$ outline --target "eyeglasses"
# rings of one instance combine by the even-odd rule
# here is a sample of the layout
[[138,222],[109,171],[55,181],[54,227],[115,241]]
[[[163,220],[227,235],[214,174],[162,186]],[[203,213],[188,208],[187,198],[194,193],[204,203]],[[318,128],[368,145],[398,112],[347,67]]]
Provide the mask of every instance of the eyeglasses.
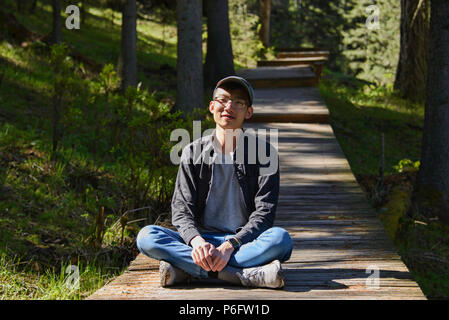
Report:
[[232,106],[236,109],[243,109],[247,104],[248,103],[244,100],[240,99],[230,99],[227,97],[221,96],[214,98],[214,101],[216,101],[225,106],[229,103],[228,102],[232,101],[231,107]]

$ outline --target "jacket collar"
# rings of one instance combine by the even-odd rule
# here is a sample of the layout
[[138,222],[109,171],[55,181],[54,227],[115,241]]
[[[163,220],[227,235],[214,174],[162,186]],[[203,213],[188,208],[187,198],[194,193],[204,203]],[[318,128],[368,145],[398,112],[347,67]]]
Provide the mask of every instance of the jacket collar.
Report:
[[[242,132],[238,138],[237,141],[236,147],[232,155],[234,163],[241,163],[247,161],[248,157],[248,144],[251,141],[246,140],[247,142],[245,144],[245,136],[250,135],[256,137],[248,131],[247,132],[247,128],[242,127]],[[221,146],[216,139],[216,129],[214,129],[212,133],[202,138],[203,141],[202,146],[202,151],[203,149],[202,155],[209,155],[212,160],[214,156],[215,158],[216,148],[222,147]],[[243,159],[241,158],[243,154]],[[239,157],[236,156],[239,155]]]

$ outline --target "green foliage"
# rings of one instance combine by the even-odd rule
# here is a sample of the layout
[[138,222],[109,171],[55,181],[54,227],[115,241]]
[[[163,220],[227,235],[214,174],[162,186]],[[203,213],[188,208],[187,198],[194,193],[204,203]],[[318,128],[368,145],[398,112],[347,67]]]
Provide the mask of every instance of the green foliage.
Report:
[[[86,78],[74,61],[67,57],[67,46],[54,46],[48,59],[41,59],[42,70],[53,70],[51,77],[42,78],[45,83],[40,94],[59,98],[67,103],[61,104],[59,124],[65,133],[60,136],[57,161],[50,161],[52,126],[53,117],[51,105],[46,113],[39,109],[26,111],[39,114],[40,126],[36,127],[36,123],[23,124],[31,117],[18,117],[16,121],[2,125],[0,131],[2,168],[0,172],[1,181],[7,195],[7,201],[1,204],[0,217],[15,215],[19,226],[23,222],[23,227],[12,232],[20,239],[21,231],[34,235],[32,243],[41,245],[39,233],[29,228],[25,222],[31,220],[38,224],[50,224],[59,232],[67,228],[82,235],[73,237],[80,240],[71,242],[71,247],[79,247],[92,242],[94,218],[101,207],[105,208],[104,228],[108,229],[123,212],[139,207],[148,207],[148,210],[134,213],[133,218],[145,217],[148,224],[163,215],[167,217],[177,167],[171,164],[169,157],[170,148],[174,143],[169,140],[170,132],[175,128],[190,127],[178,112],[172,114],[169,101],[163,93],[151,92],[141,87],[129,89],[124,95],[117,91],[118,81],[113,65],[106,65],[98,76]],[[125,239],[118,244],[131,241],[134,234],[128,232],[133,226],[127,224],[121,231],[125,231]],[[36,57],[32,54],[22,54],[20,63],[31,65]],[[20,109],[7,107],[16,100],[5,100],[5,110],[17,113]],[[104,244],[110,245],[121,237],[120,230]],[[8,52],[12,61],[21,49],[13,49]],[[33,78],[24,76],[22,83],[26,85]],[[6,74],[10,72],[9,65],[6,65]],[[28,251],[24,247],[22,253]]]
[[396,241],[396,235],[400,226],[400,220],[405,214],[409,206],[410,200],[410,192],[401,185],[394,188],[392,192],[389,195],[389,200],[382,209],[380,215],[379,213],[379,218],[382,222],[386,230],[392,241]]
[[[370,0],[356,1],[351,10],[347,11],[344,17],[351,27],[344,31],[343,36],[343,51],[344,61],[341,65],[343,72],[355,75],[362,79],[382,85],[393,83],[399,58],[400,18],[400,1],[391,0],[383,1],[378,1],[374,3]],[[370,17],[376,14],[378,9],[379,17],[379,28],[369,29],[368,26],[374,26],[374,21]],[[372,4],[376,4],[371,10],[369,9]]]
[[398,164],[394,166],[393,167],[394,170],[400,173],[402,172],[411,170],[416,171],[418,170],[420,165],[420,161],[415,161],[415,162],[409,159],[401,159]]
[[262,42],[258,39],[257,31],[259,19],[257,14],[253,13],[248,7],[249,6],[248,1],[236,0],[229,0],[229,8],[230,30],[233,52],[236,65],[247,68],[251,67],[255,67],[256,58],[260,58],[263,53],[264,48]]
[[351,23],[345,18],[345,13],[352,8],[354,1],[338,0],[304,0],[300,1],[291,1],[287,9],[284,5],[273,2],[271,20],[271,44],[277,48],[319,48],[330,51],[330,58],[327,64],[328,67],[334,69],[341,67],[341,62],[343,46],[342,45],[344,31],[351,27]]
[[377,174],[381,157],[381,134],[385,133],[385,174],[396,173],[394,168],[400,160],[406,158],[419,159],[421,150],[422,126],[424,115],[424,105],[413,104],[406,100],[399,98],[390,86],[375,86],[353,77],[325,70],[323,78],[319,86],[320,92],[324,99],[331,115],[331,124],[355,175]]
[[[139,56],[142,85],[123,94],[117,90],[119,81],[113,63],[117,60],[120,35],[118,13],[97,7],[96,1],[89,1],[85,21],[80,30],[70,32],[64,30],[64,39],[70,46],[62,45],[49,48],[43,43],[25,48],[4,41],[0,42],[0,195],[0,252],[6,259],[0,267],[4,272],[0,284],[18,284],[0,288],[2,299],[16,298],[21,299],[79,299],[101,286],[107,280],[118,273],[109,269],[121,271],[136,254],[134,240],[142,224],[161,223],[170,218],[170,202],[178,167],[170,162],[169,151],[176,142],[170,142],[170,133],[175,128],[192,128],[191,119],[200,116],[204,118],[207,110],[183,117],[172,109],[176,85],[173,56],[177,50],[172,38],[166,39],[165,56],[160,55],[160,41],[164,34],[159,23],[144,16],[139,24]],[[68,294],[61,286],[64,273],[52,267],[71,260],[78,257],[81,274],[90,267],[86,282],[82,280],[80,292]],[[45,34],[51,28],[51,10],[47,3],[39,1],[35,15],[23,16],[14,12],[20,22],[30,29]],[[53,151],[53,128],[57,128],[57,150]],[[25,270],[14,268],[16,256],[27,263],[20,264]],[[170,31],[177,29],[168,22],[164,27]],[[81,64],[75,53],[88,60]],[[103,208],[103,218],[97,222],[96,218]],[[96,68],[97,64],[104,64],[100,73]],[[101,236],[97,242],[96,231]]]
[[428,299],[448,299],[449,295],[449,227],[444,223],[438,220],[432,220],[422,217],[422,220],[417,220],[406,216],[401,219],[401,227],[396,237],[398,246],[399,253]]
[[158,191],[151,187],[159,184],[172,186],[173,176],[167,175],[168,171],[172,172],[169,154],[172,144],[169,138],[171,131],[177,128],[180,122],[176,120],[181,113],[171,114],[169,105],[159,102],[155,99],[154,94],[149,94],[145,89],[129,87],[123,96],[117,96],[116,111],[117,117],[114,121],[117,130],[114,134],[114,146],[109,152],[126,170],[121,172],[126,178],[128,189],[126,195],[130,204],[129,208],[142,207],[154,196],[166,203],[169,199],[172,188],[156,188]]
[[51,46],[50,51],[49,63],[52,67],[53,73],[53,83],[52,90],[50,94],[52,97],[52,126],[53,144],[52,148],[54,153],[56,150],[63,131],[61,127],[60,119],[64,116],[67,109],[70,104],[69,100],[72,96],[73,91],[73,84],[74,80],[72,76],[73,63],[68,56],[68,47],[63,43]]
[[[78,300],[87,296],[103,286],[107,282],[117,275],[117,272],[113,270],[99,267],[93,264],[82,264],[78,263],[75,265],[78,269],[79,277],[79,287],[74,286],[70,286],[70,278],[72,275],[66,268],[71,264],[62,262],[59,266],[54,266],[45,270],[40,270],[39,265],[30,261],[22,261],[17,257],[9,257],[4,253],[0,253],[0,300],[28,300],[32,299],[43,300],[55,299],[70,300]],[[37,274],[34,272],[38,270]]]
[[[276,48],[319,48],[331,51],[327,64],[328,68],[357,76],[362,79],[382,85],[392,83],[394,79],[399,54],[400,2],[393,0],[379,1],[365,0],[361,1],[349,0],[304,0],[300,1],[290,1],[289,6],[285,6],[286,1],[272,1],[271,26],[271,43]],[[379,29],[368,29],[367,25],[372,26],[372,15],[376,13],[373,8],[379,9]],[[369,7],[373,5],[377,7]]]
[[120,84],[120,80],[115,70],[114,65],[110,64],[106,64],[99,75],[99,82],[98,80],[99,85],[98,90],[104,92],[105,96],[106,95],[118,88]]

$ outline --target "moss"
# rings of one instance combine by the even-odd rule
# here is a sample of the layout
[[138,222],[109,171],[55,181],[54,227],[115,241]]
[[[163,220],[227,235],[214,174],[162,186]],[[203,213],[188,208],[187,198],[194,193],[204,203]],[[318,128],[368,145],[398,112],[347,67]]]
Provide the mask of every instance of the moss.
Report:
[[410,202],[410,192],[408,188],[404,188],[404,186],[398,186],[392,190],[388,201],[383,210],[380,214],[379,217],[383,224],[388,234],[393,241],[395,241],[397,232],[400,226],[400,219],[403,217],[407,210]]

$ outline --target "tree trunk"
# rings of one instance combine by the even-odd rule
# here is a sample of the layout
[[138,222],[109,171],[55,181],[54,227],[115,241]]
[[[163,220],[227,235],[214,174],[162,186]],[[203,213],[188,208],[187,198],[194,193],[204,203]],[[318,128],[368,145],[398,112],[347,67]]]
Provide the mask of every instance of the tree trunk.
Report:
[[228,10],[228,0],[206,0],[207,24],[207,30],[208,34],[207,43],[207,53],[204,69],[204,76],[206,88],[214,88],[217,82],[221,79],[227,76],[234,75],[235,73],[234,67],[232,46],[230,34],[230,30]]
[[128,86],[137,86],[137,56],[136,52],[137,48],[137,32],[136,28],[137,18],[137,11],[136,0],[125,0],[122,9],[121,47],[120,55],[118,65],[118,72],[121,77],[121,87],[122,91],[126,90]]
[[428,42],[430,7],[429,0],[401,0],[400,47],[400,54],[394,87],[399,90],[401,97],[416,101],[424,101],[425,97],[425,93],[427,66]]
[[17,10],[20,13],[24,13],[26,4],[24,0],[16,0]]
[[202,7],[201,0],[177,0],[177,27],[178,31],[177,60],[177,94],[176,109],[186,112],[192,112],[194,108],[204,108],[203,66],[202,47]]
[[33,0],[33,1],[30,7],[30,13],[33,14],[34,14],[36,9],[37,3],[38,0]]
[[290,5],[290,0],[278,0],[277,2],[279,3],[279,7],[285,9],[283,10],[288,10]]
[[61,0],[52,0],[53,23],[53,24],[51,36],[51,43],[56,44],[57,44],[61,43],[62,39],[62,27],[61,6]]
[[87,5],[88,5],[86,0],[81,0],[80,3],[81,4],[80,9],[80,14],[81,24],[85,24],[86,23],[86,19],[88,10],[87,9]]
[[260,39],[265,47],[269,47],[270,43],[270,22],[271,4],[271,0],[260,0],[260,10],[259,15],[261,26],[259,34]]
[[414,190],[412,212],[418,212],[426,216],[438,216],[444,221],[449,223],[449,45],[449,2],[445,0],[432,0],[429,45],[429,52],[425,117],[421,158],[421,163]]

